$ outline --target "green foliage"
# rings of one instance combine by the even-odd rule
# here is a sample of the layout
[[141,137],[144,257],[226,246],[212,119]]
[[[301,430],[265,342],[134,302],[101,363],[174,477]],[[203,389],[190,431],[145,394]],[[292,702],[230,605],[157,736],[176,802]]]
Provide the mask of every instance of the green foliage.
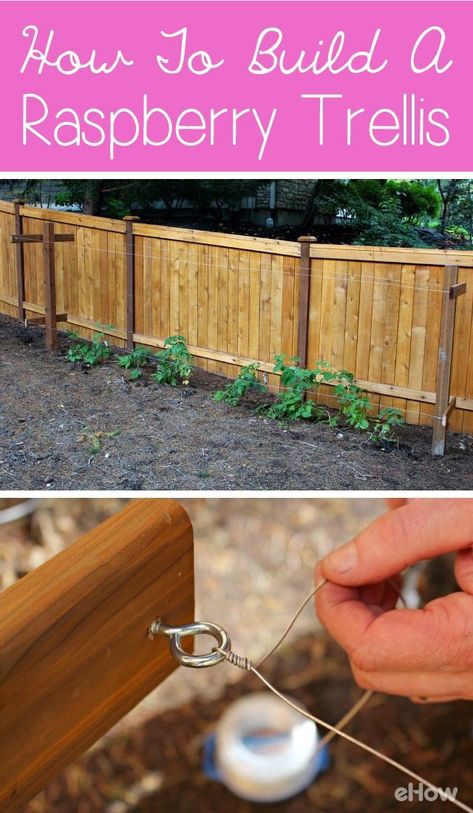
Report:
[[451,226],[445,229],[445,234],[451,243],[452,242],[462,244],[466,243],[470,238],[468,230],[461,226]]
[[98,215],[105,213],[111,217],[121,218],[133,210],[140,210],[152,206],[157,202],[161,202],[169,214],[181,209],[184,204],[195,210],[209,212],[220,218],[224,211],[239,211],[242,197],[255,195],[258,188],[267,181],[243,179],[225,180],[201,179],[99,179],[89,180],[63,179],[61,183],[61,190],[56,196],[56,203],[67,206],[78,205],[87,213]]
[[112,353],[111,349],[107,344],[103,333],[95,334],[92,341],[80,340],[75,333],[69,333],[70,337],[75,341],[66,354],[66,359],[73,363],[81,363],[88,367],[96,366],[109,358]]
[[393,442],[395,438],[394,435],[394,430],[399,427],[404,425],[405,421],[400,411],[394,408],[386,407],[381,410],[374,420],[369,438],[374,442]]
[[223,402],[232,406],[237,406],[242,398],[246,395],[249,390],[253,389],[261,391],[265,391],[265,386],[258,380],[257,376],[258,364],[251,364],[244,367],[236,378],[226,386],[224,390],[217,390],[213,396],[214,400],[218,402]]
[[401,208],[401,212],[402,218],[411,223],[421,223],[427,218],[431,218],[438,215],[440,207],[440,196],[435,186],[430,183],[412,179],[405,179],[401,180],[389,180],[386,185],[387,190],[399,201]]
[[343,382],[338,384],[334,390],[335,397],[337,398],[339,413],[344,417],[348,425],[361,430],[368,430],[370,425],[368,415],[370,404],[366,394],[360,387],[353,383],[347,383],[345,378]]
[[316,388],[319,384],[318,376],[328,374],[328,370],[317,369],[311,370],[297,366],[297,359],[293,358],[294,364],[286,365],[286,356],[276,354],[275,359],[274,373],[281,373],[281,385],[285,388],[278,392],[276,399],[272,403],[263,405],[256,410],[263,413],[269,417],[280,421],[302,419],[316,419],[321,420],[325,413],[314,401],[306,399],[306,395],[309,390]]
[[117,357],[118,365],[129,371],[129,376],[130,380],[136,380],[142,376],[142,368],[146,366],[149,362],[149,352],[143,348],[136,348],[130,353]]
[[311,419],[319,417],[323,414],[323,410],[311,400],[305,400],[305,391],[294,389],[287,389],[279,392],[274,402],[257,408],[257,412],[263,413],[268,417],[280,421],[292,421],[298,419]]
[[190,360],[190,354],[183,336],[179,335],[175,335],[165,339],[163,349],[154,354],[158,365],[156,372],[152,374],[152,378],[159,383],[169,384],[175,386],[180,383],[187,387],[191,373]]
[[[394,430],[405,423],[400,411],[392,408],[385,408],[372,420],[369,416],[370,402],[366,392],[355,383],[353,374],[346,370],[336,370],[327,362],[319,361],[313,370],[298,366],[296,358],[289,359],[292,363],[287,363],[285,355],[276,355],[275,360],[274,373],[279,373],[282,387],[274,400],[256,407],[256,412],[281,422],[299,420],[317,420],[335,428],[341,422],[358,430],[370,433],[369,437],[374,441],[392,441],[394,437]],[[244,368],[236,380],[229,383],[225,389],[217,391],[214,395],[215,400],[236,406],[253,386],[261,390],[267,389],[257,380],[256,373],[258,366],[254,364]],[[337,411],[330,411],[307,397],[309,392],[314,393],[322,384],[332,384]]]
[[130,209],[128,205],[124,202],[122,198],[116,198],[112,197],[107,199],[106,204],[106,213],[108,217],[118,219],[122,219],[126,216],[130,214]]
[[111,431],[94,431],[87,427],[81,434],[79,437],[80,442],[84,442],[88,444],[88,453],[92,456],[96,455],[102,450],[102,444],[104,439],[112,439],[116,437],[120,434],[120,430],[116,429]]

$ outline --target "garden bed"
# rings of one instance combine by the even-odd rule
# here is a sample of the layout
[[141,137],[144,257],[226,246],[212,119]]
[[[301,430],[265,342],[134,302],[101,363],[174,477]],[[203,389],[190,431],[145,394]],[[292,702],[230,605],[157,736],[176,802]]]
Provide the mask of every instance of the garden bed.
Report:
[[233,408],[212,401],[212,392],[222,387],[222,377],[196,370],[187,388],[127,381],[127,374],[111,361],[88,371],[64,361],[68,341],[61,339],[58,354],[45,351],[42,329],[26,328],[14,320],[0,316],[2,395],[0,410],[0,488],[5,489],[118,489],[125,490],[176,489],[274,490],[289,489],[420,489],[473,489],[473,438],[450,434],[447,456],[437,459],[430,458],[431,428],[406,426],[398,430],[398,444],[376,446],[357,431],[298,421],[286,428],[269,419],[255,416],[250,405]]

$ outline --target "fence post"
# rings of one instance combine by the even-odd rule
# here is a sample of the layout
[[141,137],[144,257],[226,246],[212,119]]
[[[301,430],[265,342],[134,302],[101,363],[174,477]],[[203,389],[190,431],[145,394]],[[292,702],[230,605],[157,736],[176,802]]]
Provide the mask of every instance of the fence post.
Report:
[[169,499],[147,500],[137,500],[8,588],[0,596],[0,663],[2,707],[0,718],[0,808],[3,813],[16,813],[58,773],[108,731],[120,719],[179,665],[170,652],[168,640],[161,636],[148,640],[149,625],[160,616],[168,624],[186,623],[194,619],[193,539],[191,522],[178,502]]
[[[24,322],[25,318],[25,312],[24,303],[25,295],[24,272],[24,250],[22,242],[16,244],[15,248],[17,283],[18,309],[18,318]],[[22,226],[22,216],[20,213],[20,207],[24,205],[25,201],[17,198],[14,202],[15,228],[16,235],[22,235],[23,231]]]
[[133,223],[139,221],[140,218],[135,216],[124,216],[124,220],[126,224],[125,241],[126,267],[126,346],[129,351],[133,351],[133,337],[135,326],[135,267],[134,246]]
[[45,301],[45,332],[46,346],[49,350],[57,348],[57,325],[56,302],[55,258],[55,244],[54,223],[51,221],[44,221],[43,226],[43,265]]
[[432,456],[443,456],[445,451],[448,415],[454,403],[450,404],[450,386],[453,350],[453,342],[457,296],[465,291],[465,286],[457,286],[458,274],[458,266],[452,265],[446,265],[444,269],[443,282],[443,295],[439,345],[436,380],[436,392],[435,411],[433,423]]
[[297,347],[297,354],[300,366],[307,367],[308,355],[309,312],[311,271],[310,248],[311,244],[316,242],[316,238],[312,236],[306,235],[298,238],[301,253],[299,267],[300,280],[299,285],[298,320]]

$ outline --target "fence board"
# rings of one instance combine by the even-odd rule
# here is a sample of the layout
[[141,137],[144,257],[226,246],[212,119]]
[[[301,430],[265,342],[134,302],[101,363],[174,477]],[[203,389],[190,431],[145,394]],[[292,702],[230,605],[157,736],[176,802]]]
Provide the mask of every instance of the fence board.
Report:
[[91,745],[177,667],[165,639],[148,640],[147,632],[152,621],[161,615],[169,624],[193,620],[193,568],[192,527],[183,509],[173,500],[138,500],[7,589],[0,597],[0,692],[2,712],[0,719],[0,808],[5,813],[16,813],[57,773]]
[[[314,245],[310,245],[310,268],[308,354],[309,367],[322,359],[353,372],[357,379],[365,382],[374,406],[393,405],[405,411],[409,423],[430,423],[434,409],[429,399],[436,387],[436,363],[440,326],[441,285],[444,263],[459,265],[459,280],[467,282],[467,294],[457,300],[451,392],[462,406],[452,411],[451,428],[473,432],[473,416],[468,408],[473,396],[473,252],[355,246]],[[167,336],[181,332],[196,351],[195,363],[205,369],[235,376],[241,364],[260,361],[262,373],[270,373],[274,354],[297,355],[301,244],[134,223],[135,255],[135,338],[158,348]],[[57,234],[73,233],[76,242],[56,245],[58,311],[68,313],[68,325],[88,339],[100,326],[118,346],[124,346],[126,287],[125,283],[124,222],[75,214],[21,207],[25,234],[41,233],[43,220],[53,220]],[[2,312],[15,317],[17,288],[14,254],[9,238],[14,229],[13,205],[0,202],[0,295]],[[25,301],[28,315],[44,313],[41,244],[25,246]],[[333,407],[332,389],[324,386],[320,400]],[[278,387],[279,377],[269,374],[268,385]]]

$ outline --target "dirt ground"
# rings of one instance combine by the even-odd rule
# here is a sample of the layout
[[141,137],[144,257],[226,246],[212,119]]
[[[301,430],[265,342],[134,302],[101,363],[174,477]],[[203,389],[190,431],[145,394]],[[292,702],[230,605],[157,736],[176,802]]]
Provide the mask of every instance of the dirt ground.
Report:
[[[83,757],[74,762],[21,812],[28,813],[179,813],[256,813],[265,810],[283,813],[384,813],[391,810],[426,810],[426,803],[412,802],[407,806],[393,800],[394,788],[405,787],[408,779],[341,739],[330,745],[331,766],[304,792],[284,803],[261,806],[242,801],[205,775],[202,766],[204,742],[228,704],[245,693],[261,689],[255,678],[223,663],[211,673],[179,669]],[[230,631],[235,649],[256,659],[279,635],[292,612],[310,588],[315,560],[362,528],[385,509],[382,499],[198,499],[182,500],[193,522],[195,538],[197,617],[218,621]],[[458,797],[467,804],[473,804],[473,713],[470,703],[417,706],[406,700],[376,695],[350,726],[351,734],[376,747],[442,787],[458,787]],[[312,608],[308,607],[281,649],[265,666],[265,674],[280,688],[333,724],[360,694],[351,677],[346,658],[316,625]],[[52,499],[42,499],[29,519],[0,527],[0,590],[125,505],[126,499]],[[427,805],[432,813],[454,809],[442,801]],[[0,498],[0,510],[13,502]]]
[[[65,346],[57,354],[45,351],[42,330],[25,328],[15,321],[0,316],[0,370],[2,377],[0,412],[0,489],[18,489],[221,490],[337,489],[342,490],[385,489],[473,489],[473,437],[450,435],[448,454],[442,459],[430,458],[431,429],[424,427],[404,427],[399,433],[399,443],[388,448],[376,446],[352,429],[339,432],[324,425],[298,423],[286,428],[272,421],[255,416],[250,406],[232,408],[213,402],[212,391],[222,386],[222,377],[196,371],[188,388],[129,383],[116,364],[109,363],[89,371],[64,361]],[[101,447],[97,454],[91,451],[97,439]]]

